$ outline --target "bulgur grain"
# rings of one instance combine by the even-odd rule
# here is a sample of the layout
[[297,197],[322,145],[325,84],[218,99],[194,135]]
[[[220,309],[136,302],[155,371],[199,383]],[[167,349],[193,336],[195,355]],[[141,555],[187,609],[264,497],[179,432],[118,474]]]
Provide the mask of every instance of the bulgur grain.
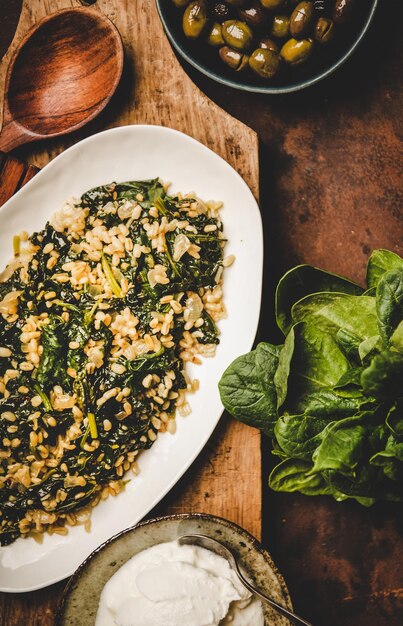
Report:
[[[223,260],[222,224],[218,216],[219,203],[212,201],[206,203],[191,194],[171,197],[166,208],[163,187],[159,186],[161,198],[151,203],[145,188],[161,184],[149,182],[130,197],[130,185],[121,196],[120,186],[114,183],[104,187],[95,205],[87,193],[80,199],[70,199],[52,218],[48,228],[30,239],[25,236],[31,256],[21,271],[21,279],[35,285],[23,307],[19,306],[19,292],[6,294],[7,309],[0,308],[0,318],[18,329],[17,348],[0,347],[0,358],[10,359],[7,370],[0,378],[0,395],[13,402],[12,379],[23,376],[18,391],[35,410],[26,419],[30,429],[24,434],[19,427],[19,403],[14,411],[4,411],[1,416],[8,424],[0,456],[0,464],[6,473],[0,475],[0,484],[10,485],[9,502],[17,502],[13,485],[20,484],[26,489],[40,484],[48,474],[58,487],[56,491],[43,496],[40,509],[33,509],[34,499],[27,498],[27,508],[17,524],[0,517],[0,535],[12,528],[12,540],[17,536],[40,535],[44,530],[65,535],[68,525],[83,524],[89,530],[91,508],[101,500],[124,489],[123,474],[131,468],[137,474],[136,458],[139,450],[154,442],[158,432],[176,432],[175,411],[186,416],[191,410],[185,399],[185,389],[196,392],[199,381],[190,382],[184,370],[185,362],[200,363],[199,355],[214,355],[215,345],[206,343],[206,313],[216,322],[226,316],[220,284],[224,267],[233,262],[232,255]],[[102,437],[110,431],[128,434],[135,449],[120,450],[119,444],[108,445]],[[50,339],[58,355],[48,375],[53,382],[44,384]],[[93,477],[86,456],[95,452],[105,474]],[[76,501],[74,512],[58,513],[58,504]],[[217,244],[214,260],[206,259],[213,253],[202,244],[206,239]],[[41,281],[39,262],[44,263],[52,283]],[[149,289],[155,290],[153,311],[148,315]],[[95,484],[90,503],[82,506],[88,487]],[[65,334],[70,338],[59,349],[58,342]],[[48,239],[52,229],[63,235]],[[24,436],[30,441],[26,454]],[[72,474],[66,487],[62,481]],[[128,299],[120,305],[119,300],[122,296]],[[203,271],[194,273],[197,264]],[[33,384],[23,384],[32,377]],[[181,272],[186,278],[182,285]]]

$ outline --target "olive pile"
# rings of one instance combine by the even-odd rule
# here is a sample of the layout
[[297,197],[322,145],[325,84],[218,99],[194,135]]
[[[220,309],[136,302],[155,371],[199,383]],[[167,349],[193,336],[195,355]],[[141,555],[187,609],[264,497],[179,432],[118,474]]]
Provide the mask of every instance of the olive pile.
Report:
[[235,71],[243,71],[249,68],[260,77],[267,79],[274,77],[279,71],[283,62],[290,66],[296,66],[306,61],[315,48],[319,49],[333,38],[338,26],[349,20],[355,0],[227,0],[223,1],[207,0],[172,0],[177,7],[184,9],[182,20],[184,34],[191,40],[201,40],[218,49],[220,59]]

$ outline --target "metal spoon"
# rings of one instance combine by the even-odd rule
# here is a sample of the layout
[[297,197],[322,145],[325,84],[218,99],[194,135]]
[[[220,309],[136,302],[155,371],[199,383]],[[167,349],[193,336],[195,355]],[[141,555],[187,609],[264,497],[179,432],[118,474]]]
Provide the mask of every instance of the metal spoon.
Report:
[[193,534],[191,535],[185,535],[178,538],[179,545],[196,545],[209,550],[213,552],[227,560],[232,568],[236,573],[242,584],[252,593],[268,604],[280,614],[297,624],[301,624],[305,626],[312,626],[312,624],[277,603],[257,590],[243,575],[233,554],[225,545],[205,535]]

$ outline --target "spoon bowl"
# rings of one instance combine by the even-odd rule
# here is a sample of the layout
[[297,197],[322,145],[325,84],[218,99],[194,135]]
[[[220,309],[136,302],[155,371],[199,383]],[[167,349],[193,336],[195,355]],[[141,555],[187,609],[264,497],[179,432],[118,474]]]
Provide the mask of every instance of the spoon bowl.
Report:
[[81,127],[96,116],[110,100],[119,82],[123,67],[123,45],[118,31],[109,19],[91,8],[63,9],[44,18],[29,31],[15,52],[7,71],[3,116],[3,125],[0,135],[0,150],[7,152],[22,144],[39,139],[53,137],[71,132]]
[[234,570],[242,584],[252,593],[268,604],[279,613],[290,620],[294,623],[301,626],[312,626],[312,624],[294,613],[288,609],[280,605],[272,599],[262,593],[252,585],[242,572],[236,559],[232,551],[220,542],[208,536],[199,534],[183,535],[178,538],[179,545],[196,545],[212,552],[225,559],[229,563],[230,567]]

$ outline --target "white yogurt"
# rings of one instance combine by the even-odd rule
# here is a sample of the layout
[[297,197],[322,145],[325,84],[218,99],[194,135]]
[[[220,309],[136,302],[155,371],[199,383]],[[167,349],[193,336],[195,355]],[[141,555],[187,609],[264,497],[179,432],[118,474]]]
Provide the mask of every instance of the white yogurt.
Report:
[[225,559],[204,548],[188,545],[180,545],[175,541],[154,546],[137,554],[124,564],[109,580],[102,591],[95,626],[265,626],[261,603],[245,589]]

